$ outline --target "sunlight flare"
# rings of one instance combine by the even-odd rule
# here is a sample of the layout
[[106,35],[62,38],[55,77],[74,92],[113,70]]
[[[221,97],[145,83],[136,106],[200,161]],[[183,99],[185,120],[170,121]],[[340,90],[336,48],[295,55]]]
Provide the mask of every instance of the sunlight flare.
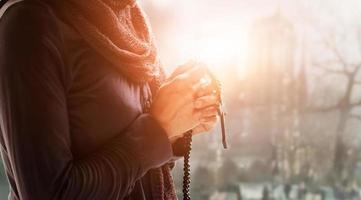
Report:
[[205,63],[210,66],[211,70],[218,72],[222,71],[231,62],[235,61],[240,71],[244,67],[242,64],[248,52],[248,46],[246,36],[246,29],[241,26],[236,26],[232,24],[221,24],[213,23],[206,26],[203,26],[198,32],[194,33],[190,33],[191,37],[178,41],[180,46],[182,50],[180,51],[184,54],[183,58],[184,57],[195,60],[200,62]]

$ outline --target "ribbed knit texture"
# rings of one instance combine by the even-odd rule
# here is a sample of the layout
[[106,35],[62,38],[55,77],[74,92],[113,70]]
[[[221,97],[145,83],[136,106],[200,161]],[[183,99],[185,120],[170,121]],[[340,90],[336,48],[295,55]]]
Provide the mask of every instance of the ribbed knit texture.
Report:
[[91,47],[108,60],[123,74],[133,81],[142,83],[150,81],[155,77],[159,76],[159,61],[156,48],[154,42],[154,38],[148,22],[142,10],[135,0],[64,0],[60,1],[54,0],[42,0],[50,4],[63,20],[72,26],[84,39]]
[[[54,0],[42,0],[50,5],[62,19],[76,30],[92,48],[109,61],[119,70],[119,72],[127,77],[131,80],[138,83],[149,83],[154,96],[160,85],[164,79],[164,74],[160,65],[155,45],[153,36],[144,13],[135,0],[64,0],[60,1]],[[152,186],[152,196],[154,200],[173,200],[177,199],[174,185],[171,173],[171,163],[158,168],[150,170]]]

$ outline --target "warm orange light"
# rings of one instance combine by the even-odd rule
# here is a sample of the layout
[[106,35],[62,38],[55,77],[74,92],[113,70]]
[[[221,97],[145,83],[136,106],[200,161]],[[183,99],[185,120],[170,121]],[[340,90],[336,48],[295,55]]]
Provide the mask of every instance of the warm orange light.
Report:
[[248,52],[248,48],[245,29],[241,25],[236,26],[232,24],[220,23],[212,23],[209,25],[204,27],[191,38],[188,38],[188,41],[179,41],[179,45],[182,49],[181,53],[186,54],[182,57],[187,57],[194,60],[208,64],[215,72],[219,72],[223,70],[229,62],[237,62],[240,71],[244,71],[244,66],[242,63],[246,56]]

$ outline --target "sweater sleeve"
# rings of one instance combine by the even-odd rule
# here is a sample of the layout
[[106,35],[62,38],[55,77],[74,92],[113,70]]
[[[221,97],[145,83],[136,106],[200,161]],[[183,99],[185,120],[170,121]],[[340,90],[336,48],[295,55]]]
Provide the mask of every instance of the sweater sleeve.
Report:
[[20,199],[59,199],[63,200],[82,199],[122,199],[131,192],[133,185],[150,169],[158,167],[169,161],[172,157],[172,148],[164,130],[160,126],[150,115],[142,114],[130,125],[126,132],[120,134],[94,153],[80,160],[74,159],[71,150],[71,142],[66,100],[68,77],[59,48],[61,44],[61,34],[57,27],[51,10],[47,7],[31,1],[25,1],[10,8],[0,21],[0,121],[3,152],[8,157],[10,162],[8,167],[11,171],[15,180],[16,187],[15,191]]

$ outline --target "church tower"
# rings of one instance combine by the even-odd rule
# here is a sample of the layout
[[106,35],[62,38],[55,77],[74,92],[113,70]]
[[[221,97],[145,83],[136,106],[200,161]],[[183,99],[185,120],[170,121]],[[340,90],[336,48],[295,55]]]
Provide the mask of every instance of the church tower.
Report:
[[[301,119],[302,107],[304,107],[307,95],[306,72],[306,66],[305,56],[299,55],[299,50],[297,46],[298,35],[293,25],[282,12],[279,7],[275,13],[268,17],[257,20],[251,28],[250,35],[250,53],[247,63],[249,70],[244,82],[244,103],[245,105],[244,112],[248,115],[244,117],[248,125],[245,131],[249,133],[247,142],[251,144],[256,148],[261,149],[268,154],[268,159],[274,163],[275,172],[282,180],[286,181],[297,175],[299,166],[298,153],[298,148],[301,135]],[[303,61],[297,61],[300,56]]]

